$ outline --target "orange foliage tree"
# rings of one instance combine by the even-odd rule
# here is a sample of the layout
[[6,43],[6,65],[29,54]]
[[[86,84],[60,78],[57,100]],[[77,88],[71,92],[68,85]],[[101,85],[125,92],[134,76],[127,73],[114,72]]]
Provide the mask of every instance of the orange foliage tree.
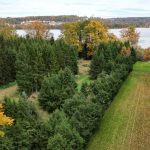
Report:
[[47,28],[47,27],[43,22],[39,21],[35,21],[33,22],[32,22],[25,26],[26,31],[29,36],[33,38],[44,39],[42,38],[46,39],[51,37],[52,36]]
[[123,47],[121,51],[121,53],[125,56],[130,56],[131,54],[131,49],[128,47],[129,48]]
[[13,123],[13,119],[11,119],[11,118],[6,116],[3,111],[3,107],[1,103],[0,105],[0,137],[3,137],[4,135],[4,133],[1,129],[6,125],[12,125]]
[[146,61],[150,61],[150,48],[149,48],[145,50],[144,53],[144,60]]
[[121,32],[121,37],[126,40],[130,41],[132,45],[137,45],[138,43],[139,38],[139,34],[136,30],[134,26],[129,26],[127,29],[123,29]]

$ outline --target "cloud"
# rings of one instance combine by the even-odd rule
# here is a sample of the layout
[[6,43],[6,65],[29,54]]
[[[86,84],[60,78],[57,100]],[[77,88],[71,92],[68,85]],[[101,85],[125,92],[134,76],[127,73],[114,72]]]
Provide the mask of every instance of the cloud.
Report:
[[141,0],[125,0],[119,1],[121,0],[87,0],[56,0],[6,0],[0,0],[0,17],[6,17],[23,16],[42,15],[66,15],[93,16],[91,15],[102,17],[128,17],[133,16],[146,17],[150,16],[150,7],[149,9],[150,4],[150,0],[145,0],[147,1]]

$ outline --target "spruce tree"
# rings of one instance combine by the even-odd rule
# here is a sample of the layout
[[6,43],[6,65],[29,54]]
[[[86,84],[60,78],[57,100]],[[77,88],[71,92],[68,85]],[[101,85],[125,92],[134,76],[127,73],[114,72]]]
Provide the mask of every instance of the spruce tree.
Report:
[[96,79],[99,73],[100,74],[104,69],[105,65],[105,61],[103,53],[103,49],[97,49],[97,50],[94,54],[92,58],[91,64],[90,67],[90,75],[91,79]]
[[58,74],[53,74],[53,75],[46,78],[45,79],[42,84],[41,91],[40,89],[39,101],[41,106],[45,109],[50,112],[54,111],[56,108],[60,108],[65,101],[66,99],[70,98],[75,94],[76,86],[75,78],[71,72],[68,68],[65,68],[65,70],[60,70]]

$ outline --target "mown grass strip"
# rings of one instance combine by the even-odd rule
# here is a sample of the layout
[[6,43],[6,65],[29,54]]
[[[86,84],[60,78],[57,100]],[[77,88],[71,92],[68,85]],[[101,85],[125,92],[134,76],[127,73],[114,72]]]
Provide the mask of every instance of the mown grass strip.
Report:
[[[99,128],[96,133],[91,139],[87,148],[87,150],[123,150],[130,149],[128,150],[135,149],[143,149],[143,150],[147,149],[150,145],[148,141],[148,133],[150,133],[150,128],[147,127],[147,124],[150,124],[150,111],[149,113],[150,107],[150,91],[150,77],[150,63],[142,62],[138,62],[134,65],[134,69],[133,72],[132,72],[124,83],[119,92],[110,106],[99,125]],[[147,118],[146,119],[145,114],[147,114]],[[148,123],[144,123],[147,122],[148,120]]]

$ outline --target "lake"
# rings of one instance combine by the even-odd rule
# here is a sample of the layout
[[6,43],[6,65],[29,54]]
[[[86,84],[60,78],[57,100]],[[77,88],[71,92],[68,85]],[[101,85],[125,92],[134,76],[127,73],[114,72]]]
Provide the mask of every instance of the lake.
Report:
[[[143,47],[141,48],[146,48],[150,47],[150,28],[138,28],[135,30],[140,33],[139,44],[139,46]],[[54,30],[50,30],[50,31],[53,35],[56,40],[61,34],[61,30],[57,29],[52,29]],[[109,29],[110,34],[111,33],[113,33],[118,37],[120,37],[120,31],[123,29]],[[17,34],[20,36],[25,36],[26,34],[25,30],[17,30]]]

